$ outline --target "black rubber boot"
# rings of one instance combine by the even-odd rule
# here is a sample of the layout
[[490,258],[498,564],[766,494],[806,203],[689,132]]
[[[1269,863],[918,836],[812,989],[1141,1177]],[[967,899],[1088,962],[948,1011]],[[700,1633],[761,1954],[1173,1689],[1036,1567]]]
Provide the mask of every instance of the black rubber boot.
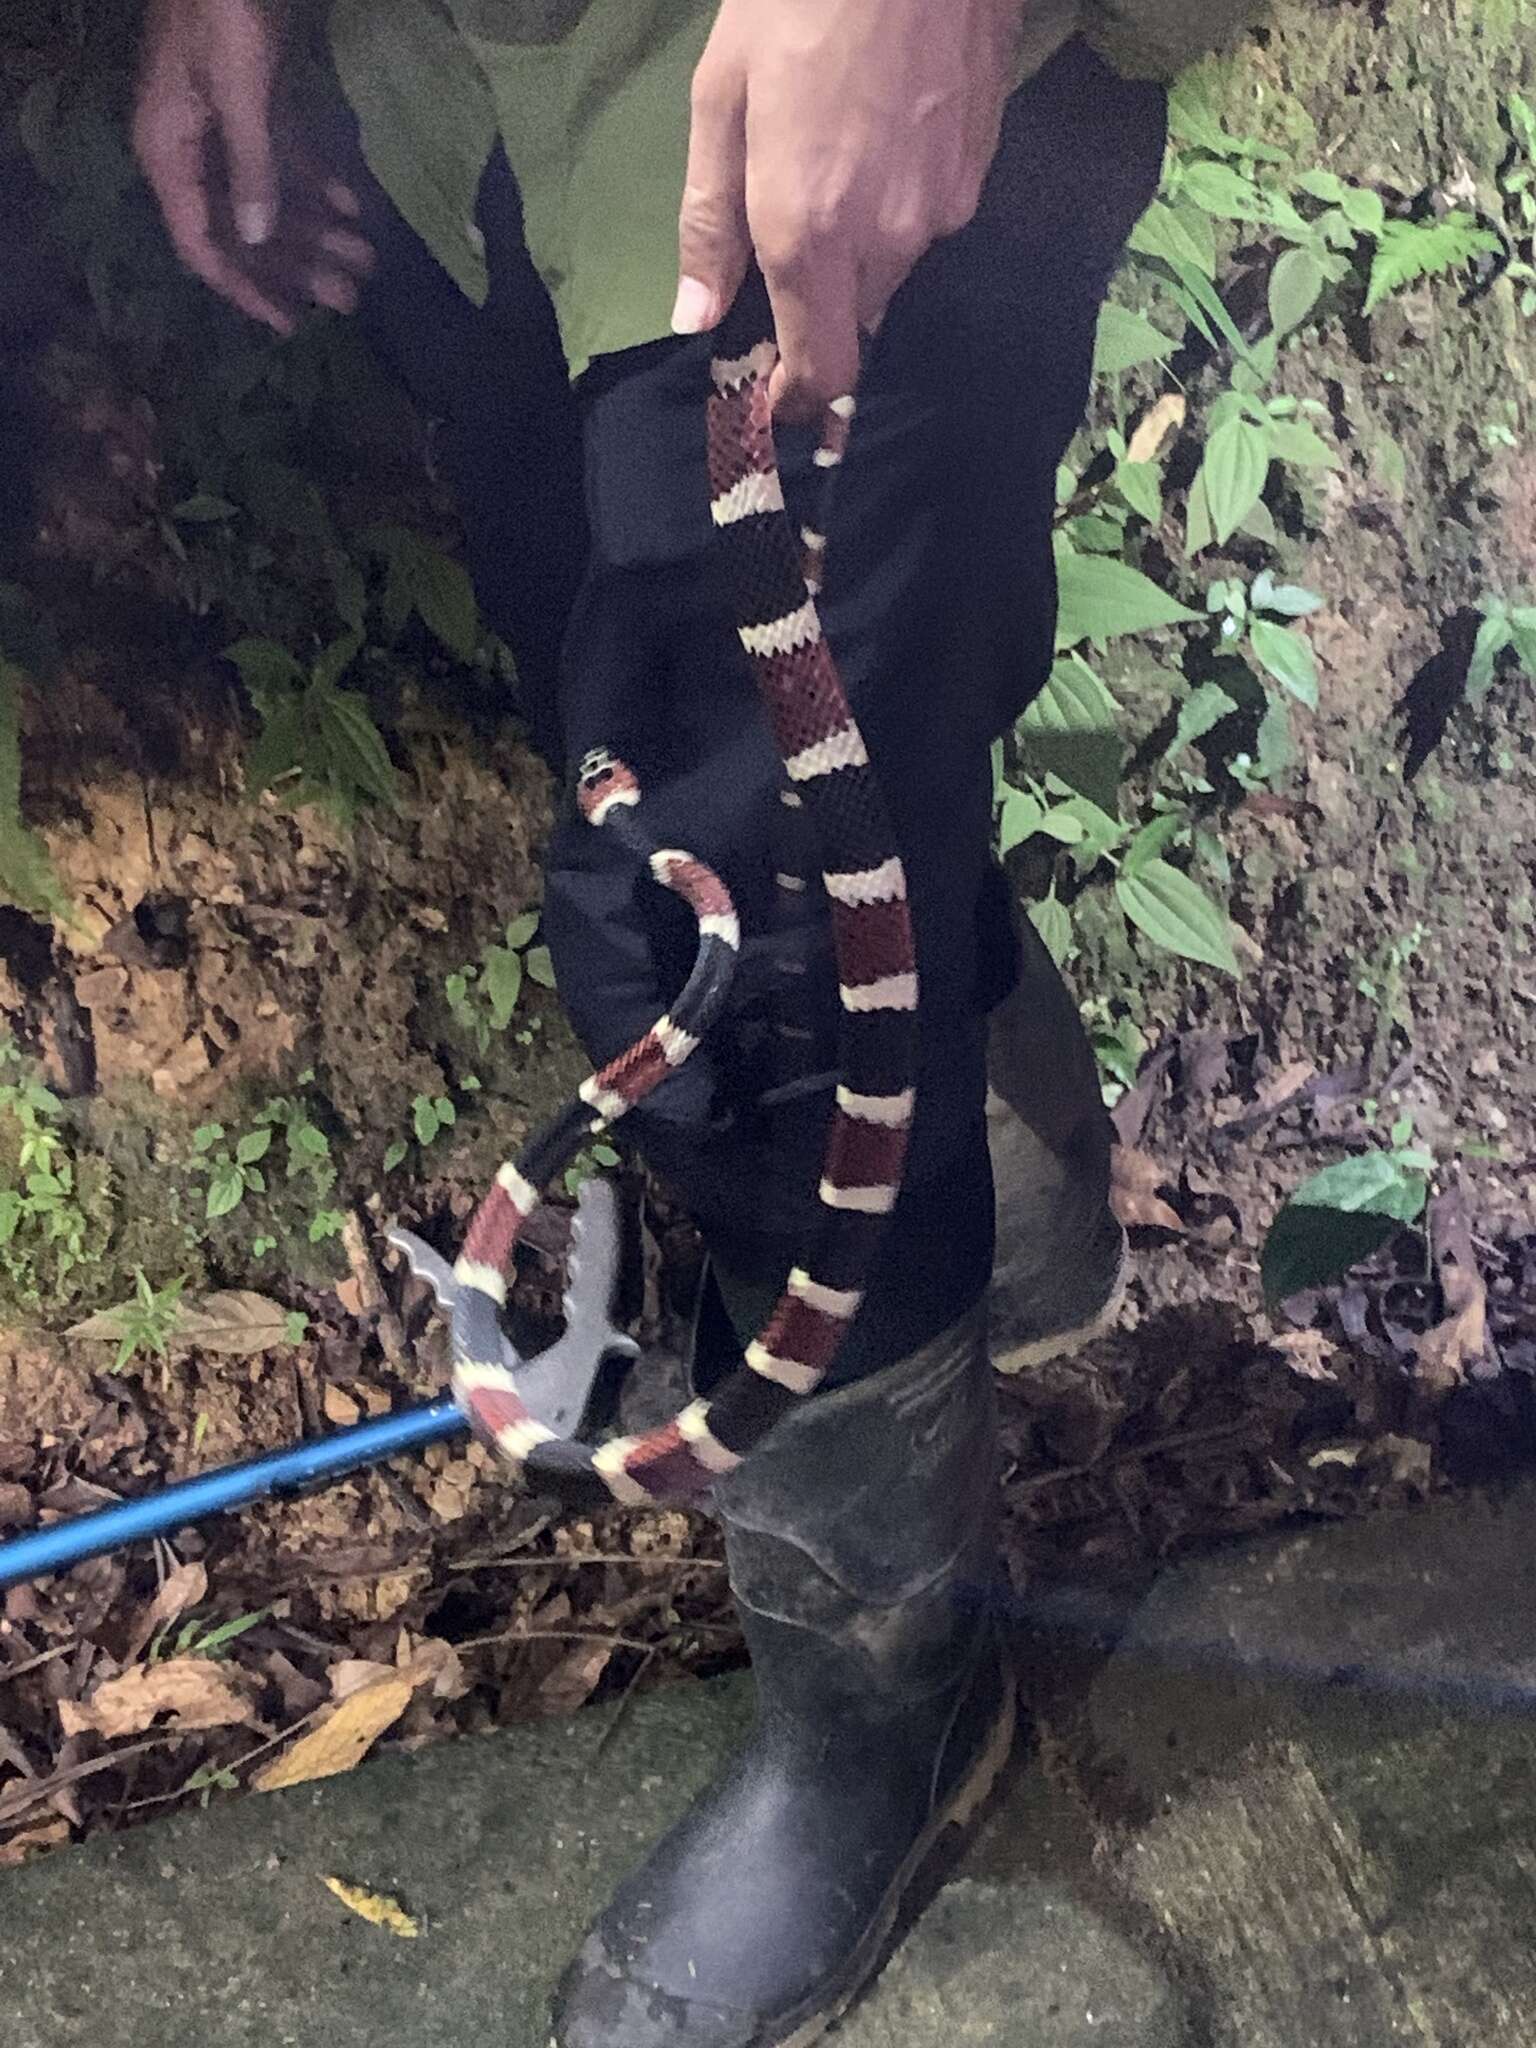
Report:
[[996,1780],[1012,1743],[1015,1698],[1000,1640],[996,1602],[997,1448],[993,1383],[981,1311],[888,1371],[806,1402],[717,1490],[733,1589],[752,1655],[758,1698],[757,1726],[740,1756],[616,1894],[561,1984],[555,2007],[557,2048],[793,2048],[815,2041],[877,1967],[904,1894],[941,1836],[971,1819]]
[[1016,918],[1020,967],[1014,989],[990,1017],[987,1118],[996,1200],[996,1239],[991,1298],[990,1350],[998,1370],[1013,1373],[1074,1349],[1110,1322],[1119,1304],[1127,1258],[1125,1234],[1109,1206],[1113,1128],[1104,1107],[1096,1064],[1073,999],[1031,923]]

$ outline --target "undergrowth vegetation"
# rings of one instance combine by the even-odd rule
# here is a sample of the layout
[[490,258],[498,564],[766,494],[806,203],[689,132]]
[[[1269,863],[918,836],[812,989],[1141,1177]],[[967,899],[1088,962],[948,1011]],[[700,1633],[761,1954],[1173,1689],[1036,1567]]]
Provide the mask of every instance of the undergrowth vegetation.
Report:
[[[1362,448],[1326,391],[1289,373],[1295,352],[1332,328],[1363,334],[1397,296],[1424,289],[1451,303],[1498,290],[1536,318],[1536,114],[1517,93],[1504,106],[1497,218],[1466,201],[1356,183],[1297,153],[1273,107],[1253,134],[1234,125],[1214,67],[1177,89],[1164,189],[1136,231],[1100,331],[1090,418],[1059,474],[1054,546],[1061,599],[1056,662],[1042,695],[995,753],[998,842],[1052,956],[1087,968],[1086,1004],[1109,1095],[1131,1084],[1144,1046],[1138,976],[1157,953],[1238,977],[1254,945],[1228,913],[1234,866],[1225,823],[1240,805],[1282,789],[1325,682],[1311,634],[1331,597],[1304,582],[1300,559],[1342,472],[1363,460],[1388,492],[1405,489],[1404,452],[1381,430]],[[183,627],[223,660],[247,724],[246,795],[324,808],[345,826],[394,806],[410,743],[401,713],[432,666],[470,686],[512,684],[511,658],[484,624],[450,534],[349,489],[347,448],[401,430],[402,407],[345,321],[317,319],[291,344],[268,343],[177,272],[127,147],[124,118],[133,9],[65,10],[26,0],[0,85],[8,151],[37,179],[48,230],[94,326],[88,343],[154,404],[151,583]],[[66,1301],[99,1203],[77,1201],[78,1177],[110,1170],[68,1150],[56,1100],[10,1048],[0,1089],[0,1258],[7,1296],[21,1304]],[[274,1175],[304,1192],[312,1242],[323,1248],[342,1230],[340,1132],[307,1076],[240,1126],[210,1122],[191,1134],[183,1167],[210,1224],[239,1221],[254,1257],[278,1246],[263,1209]],[[541,1027],[526,984],[550,985],[533,911],[450,974],[441,993],[457,1050],[443,1089],[415,1094],[383,1167],[422,1159],[479,1091],[470,1058],[506,1036],[527,1049]],[[68,922],[69,897],[26,813],[22,703],[64,660],[59,622],[26,573],[0,588],[0,899],[44,921]],[[1474,700],[1503,668],[1536,673],[1536,609],[1521,591],[1488,592],[1465,687]],[[153,1354],[178,1298],[140,1276],[123,1340]]]

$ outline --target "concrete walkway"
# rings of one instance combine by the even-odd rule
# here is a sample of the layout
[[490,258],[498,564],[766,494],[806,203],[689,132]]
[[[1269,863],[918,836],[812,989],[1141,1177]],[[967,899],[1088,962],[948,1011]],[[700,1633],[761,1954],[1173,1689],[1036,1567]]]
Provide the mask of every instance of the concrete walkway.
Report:
[[[1050,1691],[1041,1748],[1021,1758],[1005,1799],[838,2039],[847,2048],[1350,2048],[1528,2048],[1536,2038],[1536,1571],[1536,1492],[1258,1544],[1167,1572],[1129,1620],[1118,1651],[1078,1687]],[[380,1760],[329,1784],[239,1801],[50,1858],[4,1881],[0,1909],[0,2041],[13,2048],[111,2041],[129,2048],[379,2048],[546,2048],[546,1990],[609,1887],[727,1755],[751,1711],[746,1682],[680,1686],[640,1700],[608,1744],[605,1713]],[[350,1915],[321,1885],[328,1874],[399,1897],[423,1924],[422,1939],[404,1942]]]

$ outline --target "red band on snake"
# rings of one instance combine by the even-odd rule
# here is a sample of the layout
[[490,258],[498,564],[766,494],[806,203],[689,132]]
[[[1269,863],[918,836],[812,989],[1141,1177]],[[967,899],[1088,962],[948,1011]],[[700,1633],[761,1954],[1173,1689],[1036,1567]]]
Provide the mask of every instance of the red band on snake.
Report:
[[[732,588],[735,620],[788,781],[812,822],[831,906],[842,1015],[837,1093],[826,1140],[816,1238],[742,1365],[715,1392],[649,1432],[594,1445],[556,1437],[530,1417],[502,1360],[498,1318],[513,1248],[545,1185],[592,1136],[614,1123],[681,1064],[723,1009],[740,944],[735,912],[719,878],[687,852],[653,844],[646,829],[643,791],[625,766],[600,753],[582,763],[580,808],[594,827],[619,832],[661,884],[683,896],[699,923],[700,949],[687,987],[664,1019],[583,1085],[577,1098],[500,1174],[472,1220],[455,1273],[461,1288],[453,1313],[454,1392],[477,1434],[538,1487],[576,1504],[698,1501],[831,1367],[858,1311],[880,1235],[900,1190],[914,1101],[916,963],[903,867],[872,768],[815,607],[825,546],[818,535],[795,532],[784,507],[767,392],[777,350],[749,299],[717,331],[707,423],[712,516]],[[831,407],[817,464],[834,471],[848,446],[853,400]]]

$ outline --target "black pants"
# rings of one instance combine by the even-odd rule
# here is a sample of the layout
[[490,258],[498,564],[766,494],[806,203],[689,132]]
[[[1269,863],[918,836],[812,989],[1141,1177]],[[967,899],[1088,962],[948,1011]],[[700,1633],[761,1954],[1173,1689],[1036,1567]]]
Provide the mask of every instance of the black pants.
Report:
[[[837,1377],[873,1370],[940,1331],[981,1295],[992,1259],[991,1183],[983,1122],[985,1018],[1016,972],[1006,897],[992,858],[990,748],[1046,679],[1057,602],[1051,540],[1056,471],[1086,400],[1098,306],[1132,224],[1155,190],[1165,135],[1161,90],[1125,82],[1076,42],[1014,97],[976,221],[930,251],[896,299],[863,367],[853,440],[831,501],[822,619],[882,782],[909,874],[922,990],[918,1106],[907,1180],[884,1260]],[[571,388],[547,297],[528,260],[511,173],[497,160],[480,195],[493,287],[484,311],[472,309],[376,192],[370,196],[381,262],[361,315],[377,347],[440,424],[439,456],[458,491],[480,603],[517,656],[526,712],[538,743],[561,765],[602,743],[637,769],[662,838],[693,850],[725,876],[741,909],[747,944],[730,1019],[630,1122],[644,1152],[693,1208],[733,1302],[765,1301],[806,1246],[835,1060],[836,990],[825,909],[802,816],[778,802],[782,775],[735,639],[711,541],[702,434],[709,342],[670,339],[599,361]],[[674,901],[569,813],[549,852],[544,920],[565,1004],[593,1061],[610,1057],[651,1024],[687,974],[693,927]],[[791,508],[819,485],[807,435],[784,434],[780,451]]]

